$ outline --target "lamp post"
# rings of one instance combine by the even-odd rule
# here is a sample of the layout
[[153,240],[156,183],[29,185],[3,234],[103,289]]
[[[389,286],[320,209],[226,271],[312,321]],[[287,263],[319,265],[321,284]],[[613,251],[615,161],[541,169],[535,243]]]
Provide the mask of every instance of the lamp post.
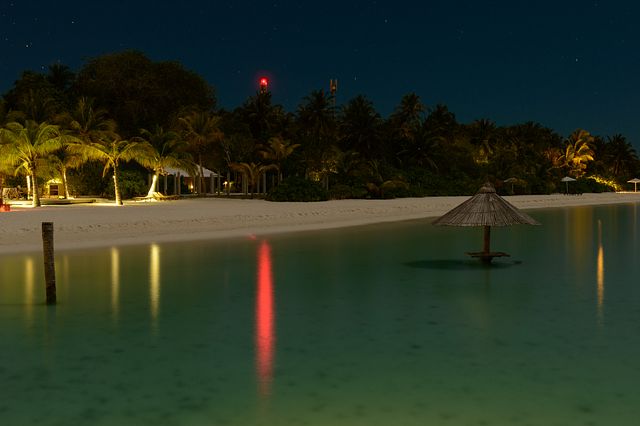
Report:
[[268,86],[269,82],[267,77],[261,77],[259,80],[259,92],[262,94],[266,93],[268,90]]

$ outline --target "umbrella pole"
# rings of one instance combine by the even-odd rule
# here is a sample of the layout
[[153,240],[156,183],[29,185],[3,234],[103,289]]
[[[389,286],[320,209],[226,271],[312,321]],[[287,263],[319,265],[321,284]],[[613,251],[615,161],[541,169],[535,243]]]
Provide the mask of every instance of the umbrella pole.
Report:
[[483,253],[487,256],[490,252],[490,238],[491,230],[490,226],[485,225],[484,228],[484,236]]

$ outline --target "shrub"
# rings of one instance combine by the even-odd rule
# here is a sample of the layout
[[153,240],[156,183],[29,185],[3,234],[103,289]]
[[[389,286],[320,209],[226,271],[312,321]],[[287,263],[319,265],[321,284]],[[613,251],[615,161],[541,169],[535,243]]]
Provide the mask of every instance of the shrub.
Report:
[[293,176],[286,179],[268,193],[266,199],[270,201],[278,201],[282,202],[287,201],[301,201],[305,202],[316,201],[323,201],[328,200],[328,193],[319,183],[307,180],[303,178]]
[[351,186],[343,184],[336,184],[330,188],[329,193],[331,199],[350,199],[365,198],[367,195],[367,189],[362,186]]
[[399,180],[388,180],[383,183],[380,188],[380,194],[381,198],[389,199],[396,198],[401,198],[410,196],[409,186],[406,182]]
[[[135,170],[120,170],[118,174],[120,192],[123,199],[129,199],[137,196],[141,196],[146,194],[148,190],[146,177],[143,172]],[[110,180],[110,184],[106,192],[108,197],[113,198],[115,197],[114,184],[113,186],[112,174],[107,175]]]

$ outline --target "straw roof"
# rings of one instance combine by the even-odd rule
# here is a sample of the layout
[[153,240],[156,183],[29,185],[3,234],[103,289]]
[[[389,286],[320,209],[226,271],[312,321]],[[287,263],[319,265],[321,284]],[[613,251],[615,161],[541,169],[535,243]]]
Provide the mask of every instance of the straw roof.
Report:
[[434,225],[464,226],[505,226],[517,224],[521,224],[540,225],[537,221],[519,210],[496,193],[495,188],[489,183],[485,183],[475,195],[433,222]]

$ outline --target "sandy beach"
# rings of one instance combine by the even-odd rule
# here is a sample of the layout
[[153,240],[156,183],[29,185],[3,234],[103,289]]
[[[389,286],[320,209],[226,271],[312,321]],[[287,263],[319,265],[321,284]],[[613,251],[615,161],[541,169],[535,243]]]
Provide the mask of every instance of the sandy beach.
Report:
[[[55,244],[58,250],[104,247],[119,245],[225,238],[319,229],[335,228],[439,216],[470,197],[456,197],[433,197],[386,200],[339,200],[310,203],[276,203],[267,201],[218,198],[203,198],[153,202],[128,202],[122,207],[103,203],[51,206],[35,208],[12,206],[11,212],[0,213],[0,254],[24,252],[41,250],[41,222],[54,222]],[[560,194],[504,197],[519,208],[530,209],[640,202],[640,193],[605,193],[568,196]]]

